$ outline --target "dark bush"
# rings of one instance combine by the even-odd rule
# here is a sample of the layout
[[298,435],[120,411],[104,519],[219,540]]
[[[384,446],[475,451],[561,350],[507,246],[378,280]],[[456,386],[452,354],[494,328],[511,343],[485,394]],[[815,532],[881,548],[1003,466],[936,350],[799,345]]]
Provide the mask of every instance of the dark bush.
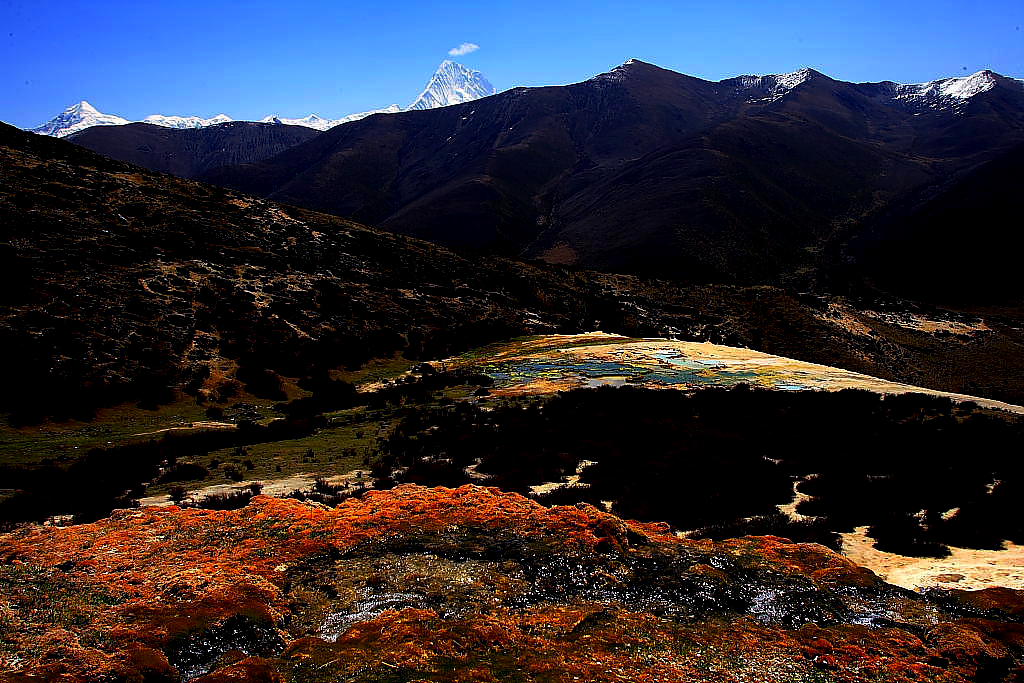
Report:
[[163,473],[160,477],[160,482],[192,481],[205,479],[209,474],[209,470],[201,465],[193,463],[179,463],[174,466]]
[[187,496],[187,492],[185,488],[179,485],[176,485],[171,488],[169,492],[169,497],[174,504],[180,505],[184,501]]
[[288,494],[287,497],[303,501],[314,502],[333,507],[348,499],[361,496],[366,490],[365,485],[352,486],[348,483],[340,484],[332,484],[322,477],[316,477],[312,491],[296,490]]
[[919,522],[917,518],[907,514],[895,514],[869,527],[867,534],[876,540],[874,547],[883,551],[911,557],[946,557],[951,554],[949,548],[935,540],[930,530]]
[[251,500],[254,496],[252,491],[247,488],[245,489],[222,493],[212,493],[195,502],[190,504],[190,507],[213,510],[231,510],[245,507]]
[[[716,537],[728,533],[769,533],[836,546],[836,533],[867,525],[881,546],[915,554],[942,554],[944,544],[997,548],[1001,539],[1024,538],[1024,466],[1016,455],[1024,444],[1024,426],[1018,417],[968,411],[944,398],[911,394],[885,397],[868,391],[782,392],[751,389],[705,389],[692,394],[627,387],[571,391],[533,403],[503,402],[489,409],[466,402],[437,408],[407,410],[391,435],[383,441],[372,471],[383,485],[407,482],[451,486],[480,481],[468,475],[467,467],[487,477],[485,483],[525,493],[538,484],[563,481],[579,472],[579,484],[538,496],[545,504],[612,501],[612,512],[627,518],[664,521]],[[791,502],[794,478],[805,498],[796,509],[815,520],[791,523],[778,515],[777,506]],[[915,531],[905,521],[915,514],[929,522]],[[942,514],[956,507],[961,511],[944,521]]]
[[222,469],[223,474],[229,479],[236,482],[239,482],[243,480],[244,476],[240,470],[233,465],[225,465]]
[[769,535],[783,537],[798,542],[817,543],[839,551],[842,545],[840,535],[829,528],[827,522],[819,519],[793,520],[783,513],[775,512],[769,514],[706,526],[690,533],[689,538],[720,540],[744,536],[758,536]]
[[257,397],[272,400],[283,401],[288,397],[283,390],[280,376],[271,370],[243,364],[238,370],[236,374],[237,379],[243,383],[246,391]]

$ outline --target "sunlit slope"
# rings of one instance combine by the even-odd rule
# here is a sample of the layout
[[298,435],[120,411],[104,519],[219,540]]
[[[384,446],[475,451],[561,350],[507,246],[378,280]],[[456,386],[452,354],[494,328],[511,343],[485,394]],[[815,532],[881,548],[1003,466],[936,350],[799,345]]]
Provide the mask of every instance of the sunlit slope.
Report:
[[730,387],[740,384],[783,391],[860,389],[886,394],[920,393],[947,397],[957,401],[972,401],[981,406],[1024,413],[1022,406],[973,396],[939,391],[886,380],[834,367],[806,362],[738,347],[702,342],[628,338],[596,332],[576,335],[552,335],[520,339],[490,347],[443,362],[446,367],[472,367],[495,379],[493,394],[501,396],[536,394],[590,387],[627,385],[685,390],[707,387]]

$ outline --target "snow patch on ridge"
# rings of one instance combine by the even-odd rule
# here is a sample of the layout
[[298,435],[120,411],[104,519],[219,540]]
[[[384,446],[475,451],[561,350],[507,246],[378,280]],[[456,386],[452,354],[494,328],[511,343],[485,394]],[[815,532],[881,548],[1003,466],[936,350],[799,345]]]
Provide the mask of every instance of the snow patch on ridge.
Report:
[[624,80],[627,77],[628,71],[627,67],[643,63],[635,58],[631,58],[607,72],[599,74],[590,79],[592,81],[610,81],[615,82]]
[[748,75],[743,75],[721,82],[725,83],[734,82],[738,92],[747,91],[755,91],[755,95],[748,100],[752,102],[772,102],[777,101],[796,88],[809,80],[817,72],[805,67],[793,72],[781,74],[771,74],[762,76]]
[[901,84],[889,82],[883,83],[891,89],[893,99],[911,104],[922,104],[933,107],[957,106],[976,95],[989,91],[997,85],[997,77],[992,71],[982,70],[968,76],[948,78],[917,84]]
[[[896,102],[918,107],[923,106],[938,109],[958,109],[968,100],[994,88],[1002,77],[989,70],[983,70],[968,76],[939,79],[925,83],[903,84],[887,81],[880,83],[883,93]],[[735,87],[737,92],[751,91],[750,102],[770,102],[777,101],[810,79],[816,72],[811,69],[804,68],[792,73],[760,76],[741,76],[720,82]]]
[[313,113],[305,117],[297,118],[287,118],[276,115],[270,115],[263,118],[259,122],[302,126],[324,131],[344,123],[358,120],[377,113],[395,113],[401,111],[401,107],[395,103],[385,108],[351,114],[338,119],[328,119]]
[[319,130],[325,130],[331,127],[332,121],[324,118],[314,113],[305,117],[297,118],[288,118],[275,114],[269,115],[260,119],[260,123],[272,123],[282,125],[298,125],[313,128]]
[[351,114],[336,120],[336,125],[359,120],[375,114],[388,114],[400,112],[404,110],[396,103],[384,108]]
[[905,97],[948,97],[960,99],[967,99],[981,93],[992,89],[996,84],[996,78],[994,73],[988,70],[983,70],[965,77],[943,79],[921,84],[897,85],[898,96]]
[[778,91],[783,91],[787,92],[807,81],[813,73],[811,69],[807,68],[803,68],[793,72],[774,76],[775,81],[774,89]]
[[234,121],[224,113],[210,118],[203,118],[196,116],[168,116],[156,114],[145,117],[141,122],[166,127],[183,129],[188,128],[200,128]]

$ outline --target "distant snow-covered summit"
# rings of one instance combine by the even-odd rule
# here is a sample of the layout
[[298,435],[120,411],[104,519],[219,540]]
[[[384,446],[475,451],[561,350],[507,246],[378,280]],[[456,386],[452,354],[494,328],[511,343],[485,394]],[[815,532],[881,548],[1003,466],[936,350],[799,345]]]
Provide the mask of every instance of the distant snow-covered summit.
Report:
[[[58,137],[65,137],[90,127],[105,125],[124,125],[132,122],[120,116],[102,113],[88,102],[84,100],[69,107],[63,112],[47,122],[29,130],[36,133]],[[209,118],[203,118],[195,116],[168,116],[156,114],[145,117],[141,122],[172,128],[199,128],[232,121],[230,117],[222,114]]]
[[911,106],[935,108],[953,107],[957,108],[965,102],[975,96],[993,89],[1002,81],[1014,84],[1020,84],[1020,82],[1000,75],[990,70],[982,70],[967,76],[947,78],[918,84],[902,84],[887,82],[883,84],[891,89],[892,97]]
[[[999,86],[1015,89],[1024,88],[1024,81],[1004,76],[986,69],[967,76],[944,78],[923,83],[903,84],[890,81],[871,83],[846,83],[872,92],[877,96],[894,104],[916,110],[927,109],[959,113],[968,101]],[[703,81],[720,87],[720,93],[739,97],[748,102],[762,104],[776,102],[794,93],[802,91],[806,85],[813,83],[844,83],[806,66],[793,72],[762,75],[742,75],[715,82]],[[625,82],[638,70],[660,68],[635,59],[631,59],[613,69],[593,77],[604,82]]]
[[793,90],[817,76],[823,76],[818,72],[809,68],[802,68],[794,72],[759,76],[751,75],[744,75],[722,81],[719,83],[735,88],[737,92],[748,93],[750,101],[777,101]]
[[383,113],[396,113],[403,110],[398,104],[393,104],[385,108],[351,114],[337,119],[327,119],[314,113],[302,118],[288,118],[272,115],[262,118],[259,122],[303,126],[323,131],[344,123],[358,120],[374,114]]
[[[968,76],[944,78],[923,83],[903,84],[890,81],[863,85],[876,86],[882,94],[895,102],[917,108],[924,107],[943,110],[959,110],[965,102],[976,96],[993,89],[1002,82],[1011,87],[1021,87],[1021,82],[998,74],[990,70],[982,70]],[[804,68],[791,73],[761,76],[742,76],[720,82],[734,84],[740,89],[763,93],[763,99],[778,100],[814,78],[831,79],[812,69]]]
[[219,114],[210,118],[203,118],[196,116],[175,116],[151,115],[144,118],[141,122],[165,127],[178,128],[200,128],[234,121],[225,114]]
[[409,105],[408,110],[417,110],[430,109],[468,102],[495,94],[496,90],[480,71],[473,70],[461,64],[446,59],[440,65],[420,95]]
[[70,106],[61,113],[45,123],[31,130],[31,132],[58,137],[63,137],[92,126],[103,125],[120,125],[129,123],[129,121],[119,116],[101,113],[87,101],[83,100]]
[[[425,88],[410,106],[404,109],[396,103],[384,108],[350,114],[336,119],[329,119],[314,113],[303,117],[289,118],[277,115],[264,116],[259,122],[302,126],[322,131],[376,114],[387,114],[416,109],[430,109],[469,101],[494,94],[495,89],[480,72],[446,59],[440,65]],[[96,125],[122,125],[134,122],[119,116],[101,113],[87,102],[83,101],[70,107],[49,121],[30,130],[37,133],[59,137],[64,137]],[[222,114],[209,118],[194,116],[169,116],[156,114],[145,117],[140,122],[171,128],[201,128],[233,121],[228,115]]]

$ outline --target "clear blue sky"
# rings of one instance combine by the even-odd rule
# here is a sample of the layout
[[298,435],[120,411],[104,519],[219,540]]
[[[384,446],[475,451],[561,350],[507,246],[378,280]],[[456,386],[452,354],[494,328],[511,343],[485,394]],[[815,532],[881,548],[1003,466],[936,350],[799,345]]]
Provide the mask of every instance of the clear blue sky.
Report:
[[633,57],[714,81],[742,73],[779,73],[810,66],[842,80],[918,82],[987,68],[1024,78],[1024,0],[950,1],[937,0],[840,2],[618,1],[427,2],[412,0],[221,2],[210,0],[163,2],[159,0],[47,0],[43,2],[0,0],[0,119],[22,126],[38,124],[77,100],[87,99],[102,111],[135,119],[153,113],[207,116],[223,112],[235,118],[257,118],[272,112],[290,116],[314,112],[333,117],[391,104],[409,104],[449,49],[464,42],[478,43],[480,50],[456,59],[483,71],[499,90],[518,85],[562,84],[582,80]]

